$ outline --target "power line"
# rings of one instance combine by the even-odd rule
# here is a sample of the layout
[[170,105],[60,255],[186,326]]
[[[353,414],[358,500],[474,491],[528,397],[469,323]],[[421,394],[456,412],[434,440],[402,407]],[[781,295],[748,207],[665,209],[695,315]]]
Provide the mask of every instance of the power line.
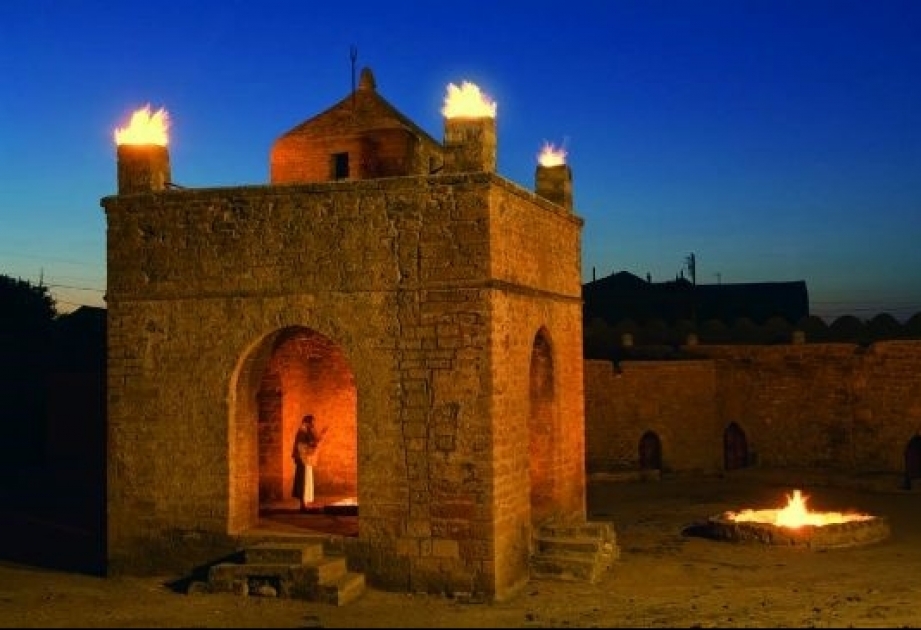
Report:
[[35,259],[70,264],[90,266],[100,266],[105,262],[102,260],[95,262],[79,261],[71,259],[53,257],[44,255],[27,254],[19,252],[7,251],[0,250],[0,256],[6,256],[22,258]]
[[67,285],[59,284],[48,284],[44,286],[46,286],[49,288],[60,288],[76,290],[94,291],[95,292],[105,293],[105,289],[94,288],[90,287],[83,287]]
[[921,302],[913,301],[909,302],[905,302],[897,300],[842,300],[825,302],[821,300],[809,300],[813,304],[821,304],[830,306],[834,306],[840,304],[887,304],[890,306],[909,307],[916,306],[921,307]]

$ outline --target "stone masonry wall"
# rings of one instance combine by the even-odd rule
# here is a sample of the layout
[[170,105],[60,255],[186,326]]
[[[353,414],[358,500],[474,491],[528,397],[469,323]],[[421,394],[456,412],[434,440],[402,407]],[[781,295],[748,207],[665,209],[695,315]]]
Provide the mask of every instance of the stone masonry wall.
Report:
[[[417,541],[417,520],[405,514],[419,463],[428,457],[424,438],[433,403],[426,389],[435,372],[452,370],[457,349],[440,347],[443,332],[422,317],[425,309],[440,311],[448,301],[442,293],[425,294],[424,285],[486,277],[485,247],[476,257],[458,247],[457,230],[477,223],[487,208],[484,180],[470,186],[460,198],[453,193],[462,176],[421,186],[419,180],[375,180],[355,184],[201,190],[111,198],[106,203],[109,225],[109,422],[111,443],[109,541],[113,568],[155,562],[186,564],[213,556],[212,539],[243,531],[255,522],[258,507],[255,409],[241,408],[250,391],[234,387],[234,379],[258,381],[264,364],[246,358],[274,332],[294,324],[316,330],[341,344],[350,360],[361,396],[359,418],[379,419],[383,426],[359,430],[358,454],[362,458],[362,537],[379,547],[396,546],[408,534]],[[488,431],[488,409],[480,402],[484,392],[443,392],[468,415],[472,433]],[[466,311],[480,314],[474,326],[486,328],[486,306],[476,291],[464,296]],[[413,558],[406,559],[403,576],[385,576],[381,579],[409,582]],[[229,394],[242,396],[235,409]],[[486,356],[478,369],[488,369]],[[410,556],[402,546],[395,553]]]
[[349,153],[349,179],[364,179],[402,175],[424,175],[443,162],[441,151],[413,135],[409,131],[400,129],[383,129],[359,134],[353,132],[329,136],[325,130],[321,133],[299,133],[280,138],[272,148],[270,170],[271,180],[274,184],[321,182],[333,180],[331,156],[338,153]]
[[[580,261],[579,242],[581,223],[574,215],[510,185],[492,189],[490,241],[491,275],[502,289],[493,301],[492,334],[493,354],[505,360],[493,362],[493,459],[497,582],[513,592],[527,574],[532,522],[556,515],[585,517],[583,396]],[[535,418],[530,393],[529,371],[536,338],[539,334],[545,336],[551,347],[554,398],[547,418]],[[533,513],[540,507],[529,503],[529,494],[521,489],[530,487],[529,469],[540,466],[552,484],[550,491],[554,513]],[[551,427],[540,427],[549,434],[550,454],[540,457],[528,448],[534,422],[549,422]]]
[[[723,430],[734,421],[744,431],[753,462],[765,467],[816,467],[863,472],[901,473],[904,466],[904,451],[910,439],[921,432],[921,341],[886,341],[864,347],[848,344],[800,344],[765,346],[694,346],[694,352],[711,359],[693,362],[656,362],[644,366],[650,378],[637,379],[636,365],[624,362],[621,375],[608,361],[586,362],[586,413],[589,473],[637,468],[636,440],[649,427],[662,432],[664,465],[675,471],[690,471],[704,464],[711,470],[721,470]],[[681,449],[670,449],[668,436],[691,431],[699,433],[699,439]],[[694,406],[682,403],[688,386],[704,387]],[[663,400],[673,411],[662,412]],[[685,413],[674,413],[680,402]]]
[[612,362],[592,360],[585,362],[585,405],[587,450],[586,461],[588,473],[639,470],[638,448],[641,436],[647,431],[654,431],[661,440],[663,470],[716,471],[722,466],[722,434],[717,401],[717,377],[714,365],[709,361],[630,361],[621,363],[619,369]]
[[[259,460],[256,397],[275,337],[294,326],[313,330],[340,345],[354,376],[358,397],[358,479],[361,514],[358,540],[348,545],[349,563],[367,574],[370,582],[387,588],[438,591],[477,591],[498,596],[526,578],[520,565],[507,570],[507,536],[498,537],[496,490],[507,491],[507,477],[495,474],[506,455],[492,453],[492,439],[507,420],[496,413],[499,407],[527,408],[527,388],[498,397],[497,382],[518,370],[527,373],[527,362],[499,368],[496,317],[507,309],[504,295],[514,293],[532,324],[513,343],[532,343],[539,326],[559,325],[559,385],[578,396],[582,371],[572,363],[581,333],[578,303],[569,296],[559,306],[558,287],[535,276],[532,288],[512,288],[491,279],[490,248],[504,239],[490,231],[497,216],[495,193],[520,198],[517,221],[549,214],[533,199],[494,175],[476,174],[336,183],[180,191],[104,198],[108,222],[108,285],[109,565],[112,573],[186,570],[229,551],[258,517]],[[556,217],[570,244],[579,226],[572,218]],[[560,475],[570,496],[581,478],[572,469]],[[579,402],[565,394],[561,408],[578,414]],[[573,450],[582,438],[578,430],[563,446]]]
[[904,450],[910,438],[921,430],[921,341],[888,341],[865,347],[848,344],[798,344],[760,347],[700,346],[699,350],[714,358],[720,377],[720,404],[724,422],[736,421],[745,432],[760,464],[767,466],[825,467],[871,472],[899,472],[904,466]]

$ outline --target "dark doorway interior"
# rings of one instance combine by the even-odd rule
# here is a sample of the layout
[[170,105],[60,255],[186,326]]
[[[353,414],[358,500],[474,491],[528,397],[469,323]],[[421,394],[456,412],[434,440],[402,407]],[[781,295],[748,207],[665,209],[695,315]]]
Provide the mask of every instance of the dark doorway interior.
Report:
[[662,450],[660,438],[654,431],[647,431],[642,436],[639,442],[639,465],[641,470],[660,470],[662,465]]
[[748,465],[749,458],[747,440],[745,433],[735,421],[728,425],[724,432],[724,464],[725,470],[733,470],[743,468]]
[[905,450],[905,480],[906,488],[911,489],[913,480],[921,478],[921,435],[915,434],[909,441]]
[[553,409],[554,398],[552,349],[547,334],[542,330],[536,336],[533,342],[529,372],[530,384],[530,412],[528,420],[529,438],[529,463],[530,498],[533,523],[539,523],[551,514],[556,490],[554,485],[556,476],[553,467],[554,432]]

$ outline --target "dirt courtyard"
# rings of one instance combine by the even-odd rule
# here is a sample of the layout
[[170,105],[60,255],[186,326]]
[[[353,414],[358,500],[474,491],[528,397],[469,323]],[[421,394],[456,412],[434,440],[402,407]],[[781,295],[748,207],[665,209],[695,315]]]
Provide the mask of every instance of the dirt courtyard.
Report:
[[[167,585],[182,576],[151,578],[108,578],[0,561],[0,627],[625,627],[920,627],[921,615],[921,492],[901,490],[893,479],[831,479],[813,474],[745,471],[725,477],[665,478],[655,482],[594,480],[588,484],[589,518],[613,522],[621,556],[597,584],[534,580],[510,600],[490,603],[427,595],[384,592],[370,587],[357,601],[342,607],[293,600],[224,594],[180,594]],[[823,550],[713,540],[693,533],[703,520],[728,510],[782,508],[788,494],[799,487],[808,497],[808,508],[819,511],[856,511],[886,517],[892,534],[881,542],[847,548]]]

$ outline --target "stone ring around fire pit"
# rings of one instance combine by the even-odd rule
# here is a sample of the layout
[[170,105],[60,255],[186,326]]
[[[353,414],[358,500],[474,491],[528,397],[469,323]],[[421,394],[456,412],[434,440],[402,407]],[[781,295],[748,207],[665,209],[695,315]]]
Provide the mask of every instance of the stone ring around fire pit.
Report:
[[757,542],[770,545],[803,547],[811,549],[822,549],[848,547],[876,542],[887,537],[890,532],[887,518],[861,513],[817,512],[807,509],[806,498],[800,490],[795,490],[792,495],[788,495],[788,503],[784,508],[760,510],[747,509],[737,512],[728,511],[708,519],[707,533],[714,538],[739,542]]
[[791,527],[765,522],[732,520],[726,513],[708,518],[707,529],[710,537],[721,540],[805,548],[816,550],[851,547],[878,542],[888,537],[891,532],[886,517],[872,516],[862,520],[822,525],[804,525],[797,527]]

